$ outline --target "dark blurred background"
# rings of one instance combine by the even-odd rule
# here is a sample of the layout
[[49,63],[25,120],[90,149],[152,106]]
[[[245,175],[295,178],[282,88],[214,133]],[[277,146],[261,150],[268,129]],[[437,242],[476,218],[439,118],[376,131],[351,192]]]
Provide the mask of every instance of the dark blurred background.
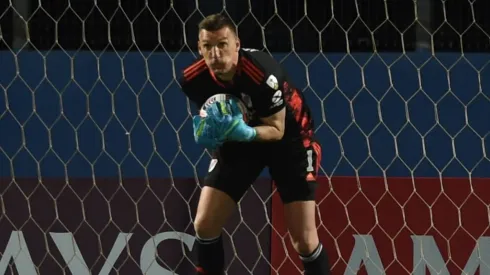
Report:
[[419,49],[433,49],[440,51],[490,52],[490,0],[298,0],[199,0],[1,0],[0,5],[0,49],[20,48],[25,44],[28,33],[28,47],[32,49],[98,50],[183,51],[195,50],[197,38],[197,24],[207,14],[226,11],[237,25],[244,46],[268,50],[272,52],[289,52],[293,50],[300,52],[330,52],[413,51]]

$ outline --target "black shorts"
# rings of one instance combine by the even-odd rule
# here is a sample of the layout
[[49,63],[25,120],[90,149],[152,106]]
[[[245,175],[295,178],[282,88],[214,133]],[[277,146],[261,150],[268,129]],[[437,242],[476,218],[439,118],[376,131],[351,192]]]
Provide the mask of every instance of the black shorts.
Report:
[[269,167],[269,172],[283,203],[289,203],[295,201],[306,201],[315,200],[316,178],[321,158],[321,148],[318,142],[296,140],[298,141],[284,141],[269,143],[252,142],[248,143],[233,143],[225,144],[214,153],[210,164],[208,173],[204,180],[204,185],[213,187],[226,193],[238,202],[249,188],[256,180],[264,168]]

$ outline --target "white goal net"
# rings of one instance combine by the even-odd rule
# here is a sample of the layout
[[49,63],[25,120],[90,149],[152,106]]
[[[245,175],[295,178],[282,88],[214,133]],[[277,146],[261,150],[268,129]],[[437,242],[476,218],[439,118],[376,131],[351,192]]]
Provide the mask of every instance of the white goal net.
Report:
[[[209,13],[226,12],[236,23],[244,47],[267,51],[284,65],[312,108],[318,137],[323,147],[318,194],[318,230],[335,274],[490,274],[490,25],[488,0],[420,0],[416,1],[348,0],[243,1],[151,0],[3,0],[0,5],[0,274],[32,275],[37,274],[133,274],[193,274],[194,242],[193,220],[201,182],[209,164],[209,155],[194,143],[190,115],[194,111],[178,86],[176,75],[196,57],[197,23]],[[225,230],[226,264],[227,274],[301,274],[301,265],[284,227],[281,204],[265,171],[243,199]]]

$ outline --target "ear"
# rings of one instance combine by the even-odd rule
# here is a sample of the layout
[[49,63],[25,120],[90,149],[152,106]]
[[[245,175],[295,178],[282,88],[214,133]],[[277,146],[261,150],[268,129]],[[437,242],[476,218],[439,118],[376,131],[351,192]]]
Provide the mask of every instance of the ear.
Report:
[[201,46],[200,44],[200,41],[198,41],[197,44],[198,51],[199,55],[203,56],[202,55]]
[[240,40],[237,36],[236,39],[236,46],[237,52],[240,50],[241,44]]

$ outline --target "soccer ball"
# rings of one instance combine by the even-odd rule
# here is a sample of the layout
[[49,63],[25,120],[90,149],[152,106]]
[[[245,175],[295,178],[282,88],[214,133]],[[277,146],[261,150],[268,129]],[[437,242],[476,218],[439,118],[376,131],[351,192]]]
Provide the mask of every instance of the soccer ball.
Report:
[[[204,118],[205,117],[207,117],[207,109],[211,106],[217,102],[225,103],[229,100],[233,101],[236,103],[240,110],[242,115],[245,122],[248,122],[249,117],[247,108],[243,101],[239,98],[233,95],[229,94],[215,94],[207,99],[200,109],[199,115]],[[227,105],[227,109],[231,111],[231,107]],[[235,115],[237,114],[233,114],[231,115]]]

